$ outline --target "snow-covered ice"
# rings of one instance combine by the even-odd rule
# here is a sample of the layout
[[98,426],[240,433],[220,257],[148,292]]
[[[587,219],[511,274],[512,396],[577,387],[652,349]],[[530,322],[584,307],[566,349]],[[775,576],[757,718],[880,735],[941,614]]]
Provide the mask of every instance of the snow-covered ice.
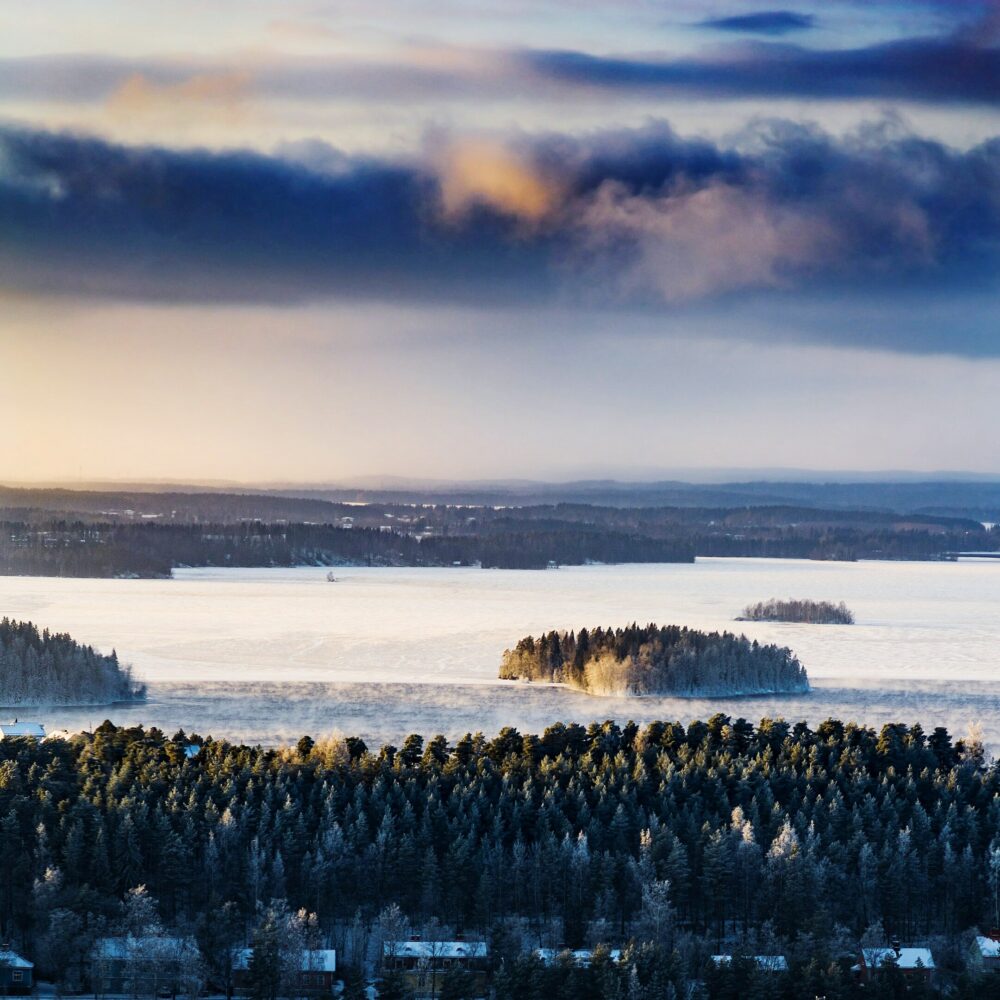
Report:
[[[948,725],[960,735],[969,721],[983,721],[989,743],[1000,748],[1000,562],[914,563],[821,563],[786,560],[704,560],[695,564],[598,566],[543,571],[343,568],[332,585],[325,569],[188,570],[169,581],[0,578],[0,612],[64,631],[107,652],[113,646],[151,687],[148,705],[84,710],[55,709],[37,713],[50,729],[80,727],[104,717],[268,742],[335,730],[395,740],[408,731],[494,731],[507,723],[536,730],[558,719],[692,718],[720,710],[754,719],[773,713],[819,721],[831,714],[876,724],[893,719]],[[526,633],[556,628],[625,624],[634,620],[734,630],[792,647],[810,672],[812,696],[705,702],[658,699],[625,702],[495,681],[501,651]],[[858,618],[853,627],[732,622],[745,604],[771,597],[844,600]]]

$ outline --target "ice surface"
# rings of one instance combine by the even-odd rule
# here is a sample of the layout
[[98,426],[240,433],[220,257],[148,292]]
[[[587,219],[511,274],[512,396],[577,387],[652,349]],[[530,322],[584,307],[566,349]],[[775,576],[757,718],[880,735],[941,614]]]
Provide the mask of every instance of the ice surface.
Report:
[[[969,721],[983,721],[989,743],[1000,748],[1000,563],[818,563],[799,560],[703,560],[688,564],[577,567],[548,571],[449,569],[341,569],[331,584],[326,569],[182,570],[172,581],[0,578],[0,613],[30,619],[108,651],[113,646],[151,688],[149,704],[98,710],[53,709],[35,713],[51,729],[110,718],[266,742],[334,731],[394,740],[408,732],[494,732],[505,724],[535,731],[558,719],[701,717],[718,710],[755,719],[767,713],[819,721],[829,715],[877,724],[894,719],[948,725],[960,736]],[[634,621],[742,631],[757,639],[791,646],[806,666],[816,692],[808,697],[707,701],[594,699],[574,692],[496,682],[501,651],[525,634],[553,628],[625,624]],[[746,604],[771,597],[845,601],[858,618],[854,626],[732,622]]]

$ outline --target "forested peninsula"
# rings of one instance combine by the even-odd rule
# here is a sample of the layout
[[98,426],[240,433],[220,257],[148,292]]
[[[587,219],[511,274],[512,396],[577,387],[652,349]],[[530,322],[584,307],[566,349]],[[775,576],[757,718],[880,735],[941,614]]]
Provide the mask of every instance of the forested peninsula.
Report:
[[562,683],[591,694],[621,696],[668,695],[687,697],[716,697],[809,692],[807,673],[789,648],[767,645],[727,632],[708,633],[681,626],[632,625],[625,628],[553,632],[521,639],[513,649],[504,652],[499,674],[501,679]]
[[828,601],[817,601],[801,599],[778,600],[773,598],[746,607],[736,621],[759,621],[816,624],[854,624],[855,620],[854,615],[842,601],[838,605]]
[[31,622],[16,621],[5,617],[0,622],[0,705],[11,707],[42,705],[103,705],[117,702],[141,700],[145,697],[145,686],[134,682],[130,667],[120,663],[115,652],[105,655],[75,641],[67,634],[40,630]]

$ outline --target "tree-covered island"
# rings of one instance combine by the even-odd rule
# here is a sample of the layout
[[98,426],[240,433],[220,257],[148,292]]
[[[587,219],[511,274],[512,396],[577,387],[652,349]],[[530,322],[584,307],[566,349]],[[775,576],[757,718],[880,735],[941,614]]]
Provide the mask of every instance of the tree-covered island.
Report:
[[521,639],[513,649],[504,651],[499,678],[560,683],[592,694],[621,696],[670,695],[684,697],[718,697],[769,694],[793,694],[809,692],[807,673],[789,648],[767,645],[732,633],[704,632],[681,626],[632,625],[625,628],[553,632]]
[[67,634],[40,630],[31,622],[16,621],[6,617],[0,621],[0,705],[7,707],[42,705],[103,705],[117,702],[141,700],[145,697],[145,686],[134,681],[129,665],[121,665],[115,652],[105,655],[75,641]]
[[795,599],[781,600],[773,598],[746,607],[736,621],[759,621],[812,624],[854,624],[855,620],[854,615],[842,600],[838,605],[828,601],[816,601],[805,599]]

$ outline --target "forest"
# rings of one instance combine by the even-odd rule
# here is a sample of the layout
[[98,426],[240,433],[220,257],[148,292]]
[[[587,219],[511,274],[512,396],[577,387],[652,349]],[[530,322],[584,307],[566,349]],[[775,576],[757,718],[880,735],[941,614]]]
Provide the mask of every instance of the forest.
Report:
[[615,507],[568,503],[508,507],[389,503],[361,504],[258,494],[192,493],[108,493],[60,490],[0,490],[0,574],[108,577],[165,577],[178,567],[330,565],[399,566],[481,565],[485,567],[540,569],[556,565],[635,562],[691,562],[697,556],[766,557],[817,559],[943,559],[963,551],[996,551],[1000,546],[1000,532],[971,519],[865,510],[824,510],[807,507],[763,506],[725,508]]
[[[0,741],[0,933],[35,962],[39,975],[71,988],[85,975],[81,961],[96,937],[135,924],[137,910],[150,925],[194,936],[204,960],[203,982],[224,990],[232,950],[250,943],[277,914],[296,915],[316,941],[338,949],[339,971],[354,985],[372,942],[404,925],[426,935],[460,934],[490,942],[489,972],[498,1000],[547,996],[653,998],[936,996],[907,990],[892,976],[863,990],[854,986],[850,970],[860,945],[899,940],[933,947],[939,988],[957,997],[997,997],[996,988],[973,980],[965,959],[972,930],[995,924],[1000,863],[1000,771],[975,735],[955,741],[945,729],[892,723],[879,730],[831,719],[815,727],[765,718],[758,725],[720,714],[700,723],[554,725],[538,736],[505,729],[492,739],[408,736],[399,746],[367,747],[360,738],[301,739],[295,747],[267,749],[108,723],[67,739]],[[538,963],[529,950],[602,945],[625,950],[619,963],[596,959],[590,969]],[[711,954],[783,954],[790,972],[761,976],[746,962],[713,969]],[[449,987],[451,999],[468,995],[458,975]]]
[[708,633],[680,626],[632,625],[625,628],[555,632],[522,638],[513,649],[504,651],[499,673],[501,679],[562,683],[596,695],[665,695],[705,697],[808,692],[809,686],[806,671],[788,648],[766,645],[729,633]]
[[658,539],[582,526],[530,525],[521,530],[483,534],[431,535],[376,528],[347,528],[331,525],[250,522],[239,524],[200,525],[145,523],[69,523],[60,521],[36,525],[19,522],[0,523],[0,574],[84,577],[169,577],[175,567],[253,567],[309,565],[418,566],[481,565],[486,568],[541,569],[556,565],[578,565],[588,562],[693,562],[695,553],[689,542],[673,539]]
[[0,622],[0,705],[7,707],[39,705],[107,705],[115,702],[141,700],[145,695],[145,687],[133,680],[130,667],[120,663],[114,650],[110,655],[99,654],[92,647],[79,644],[68,635],[38,629],[33,623],[17,621],[5,617]]
[[818,601],[803,599],[794,599],[782,600],[774,598],[747,606],[736,621],[761,621],[818,624],[854,624],[855,617],[842,600],[838,605],[828,601]]

